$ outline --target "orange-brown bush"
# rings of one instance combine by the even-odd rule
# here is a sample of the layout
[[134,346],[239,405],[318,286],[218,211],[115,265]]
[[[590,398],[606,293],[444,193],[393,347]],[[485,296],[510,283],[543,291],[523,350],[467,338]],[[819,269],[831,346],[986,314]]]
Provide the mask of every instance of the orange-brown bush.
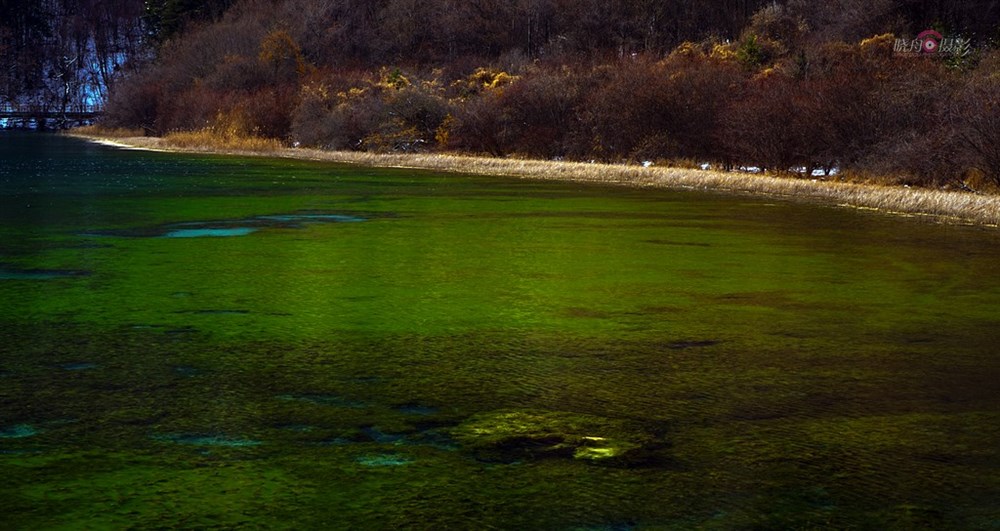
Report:
[[449,108],[439,84],[434,81],[411,82],[408,76],[398,69],[383,69],[378,78],[362,81],[359,85],[334,94],[329,85],[319,81],[306,85],[301,91],[301,101],[293,113],[292,138],[301,144],[336,149],[359,149],[381,151],[417,151],[430,148],[435,144],[438,131],[448,114]]

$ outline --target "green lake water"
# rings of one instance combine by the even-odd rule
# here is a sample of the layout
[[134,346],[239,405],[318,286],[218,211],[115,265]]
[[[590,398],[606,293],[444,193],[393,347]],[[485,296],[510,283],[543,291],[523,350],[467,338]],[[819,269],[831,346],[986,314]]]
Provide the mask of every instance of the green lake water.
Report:
[[120,150],[55,136],[3,133],[0,138],[0,525],[4,529],[232,528],[259,529],[1000,529],[1000,232],[836,208],[707,193],[601,187],[271,159],[180,155]]

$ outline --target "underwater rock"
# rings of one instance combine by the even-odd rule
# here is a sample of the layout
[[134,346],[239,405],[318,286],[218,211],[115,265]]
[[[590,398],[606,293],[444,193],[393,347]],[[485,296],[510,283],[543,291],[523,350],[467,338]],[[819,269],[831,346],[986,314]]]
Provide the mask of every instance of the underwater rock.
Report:
[[451,437],[480,460],[511,463],[528,459],[553,458],[577,459],[596,464],[615,466],[632,466],[651,463],[666,444],[633,423],[589,415],[564,412],[526,411],[503,411],[473,416],[458,426],[449,430]]

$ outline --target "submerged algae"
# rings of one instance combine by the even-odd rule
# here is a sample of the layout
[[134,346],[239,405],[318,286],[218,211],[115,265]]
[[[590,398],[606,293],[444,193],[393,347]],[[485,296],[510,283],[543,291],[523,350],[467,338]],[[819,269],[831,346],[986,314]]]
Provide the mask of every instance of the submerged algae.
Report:
[[661,455],[667,444],[665,440],[654,436],[630,422],[574,413],[546,411],[504,411],[476,415],[448,432],[465,449],[480,459],[487,461],[513,462],[525,459],[552,458],[574,458],[594,463],[621,466],[636,466],[649,463],[656,459],[663,460],[665,456]]
[[[0,526],[12,528],[124,527],[525,529],[990,528],[1000,521],[997,436],[1000,419],[997,309],[999,242],[991,233],[890,219],[854,212],[686,193],[598,188],[283,161],[97,152],[80,158],[101,171],[31,183],[38,190],[0,197],[0,261],[22,270],[92,272],[86,277],[42,282],[0,281],[1,419],[45,430],[37,436],[2,439]],[[259,215],[358,213],[373,223],[321,223],[263,219],[251,238],[159,239],[167,230],[242,228]],[[126,236],[94,242],[77,231],[95,228]],[[67,362],[94,363],[96,370],[62,371]],[[73,153],[73,146],[59,145],[51,157]],[[71,425],[46,423],[57,418],[80,419]]]
[[236,448],[260,446],[263,442],[255,440],[216,434],[166,434],[152,436],[153,440],[163,441],[196,446],[212,446]]

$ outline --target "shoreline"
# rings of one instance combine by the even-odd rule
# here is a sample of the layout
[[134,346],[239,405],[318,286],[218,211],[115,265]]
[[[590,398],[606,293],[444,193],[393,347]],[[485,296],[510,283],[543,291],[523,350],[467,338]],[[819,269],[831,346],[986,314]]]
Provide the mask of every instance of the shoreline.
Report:
[[430,170],[528,179],[667,189],[710,191],[777,198],[865,210],[872,210],[892,215],[928,218],[936,222],[993,227],[1000,227],[1000,196],[984,195],[961,191],[949,191],[828,181],[659,166],[646,167],[617,164],[511,159],[444,154],[389,154],[334,151],[306,148],[282,148],[277,150],[257,151],[204,147],[177,147],[158,137],[137,137],[113,138],[70,131],[68,135],[113,147],[154,151],[284,158],[354,164],[376,167]]

